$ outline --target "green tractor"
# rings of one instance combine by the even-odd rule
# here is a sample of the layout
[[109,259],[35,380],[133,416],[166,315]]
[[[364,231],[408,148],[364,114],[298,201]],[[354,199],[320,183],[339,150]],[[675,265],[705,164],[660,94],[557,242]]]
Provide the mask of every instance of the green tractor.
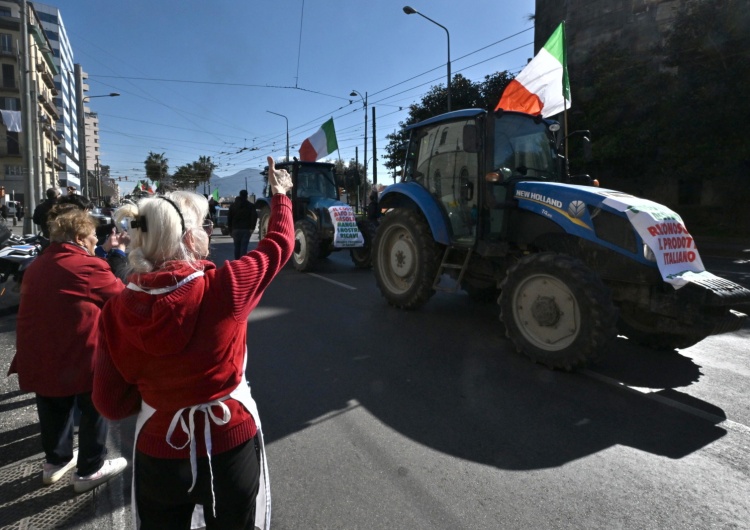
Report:
[[[333,164],[293,160],[295,161],[277,163],[275,168],[288,170],[292,178],[293,184],[291,196],[295,226],[295,247],[291,262],[297,271],[306,272],[314,270],[321,259],[328,257],[333,251],[349,250],[352,261],[357,268],[371,268],[371,250],[377,226],[365,218],[356,216],[351,206],[340,200],[339,187]],[[259,217],[259,239],[265,238],[268,227],[271,198],[266,190],[265,196],[257,199],[255,204]]]

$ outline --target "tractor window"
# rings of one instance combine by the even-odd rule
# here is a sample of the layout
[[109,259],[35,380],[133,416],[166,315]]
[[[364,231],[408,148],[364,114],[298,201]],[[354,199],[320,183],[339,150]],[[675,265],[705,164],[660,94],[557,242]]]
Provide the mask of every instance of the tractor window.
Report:
[[463,145],[463,133],[465,125],[474,124],[474,120],[463,120],[452,122],[444,122],[427,127],[415,133],[410,147],[414,150],[414,157],[410,164],[411,178],[421,184],[441,203],[450,222],[454,238],[460,240],[473,241],[475,232],[477,200],[476,194],[479,170],[479,154],[465,151]]
[[318,168],[310,168],[300,167],[297,181],[297,197],[311,197],[316,196],[337,199],[337,191],[333,175],[330,171],[322,170]]
[[557,158],[552,140],[548,134],[544,123],[536,121],[525,116],[509,114],[501,114],[496,122],[495,129],[494,161],[493,168],[499,171],[506,179],[512,177],[536,177],[546,179],[555,180],[559,172],[557,168]]

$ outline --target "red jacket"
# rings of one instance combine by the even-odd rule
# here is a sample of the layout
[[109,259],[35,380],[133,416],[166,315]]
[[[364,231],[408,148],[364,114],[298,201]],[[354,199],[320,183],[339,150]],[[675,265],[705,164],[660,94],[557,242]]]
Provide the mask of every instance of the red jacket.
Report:
[[8,373],[18,373],[20,389],[49,397],[69,396],[92,391],[94,354],[98,344],[98,322],[101,310],[107,300],[124,289],[124,284],[113,274],[106,260],[88,255],[86,250],[74,244],[52,242],[26,270],[21,288],[20,303],[16,328],[16,353]]
[[[227,395],[245,379],[243,368],[247,339],[247,318],[260,300],[261,295],[292,254],[294,242],[294,232],[290,200],[285,195],[275,195],[272,201],[272,212],[266,237],[258,243],[257,249],[219,268],[209,261],[203,262],[204,274],[169,292],[157,294],[127,289],[107,303],[102,314],[101,325],[104,344],[97,362],[93,396],[94,403],[105,417],[117,420],[138,412],[141,399],[158,410],[144,425],[137,442],[137,448],[146,454],[160,458],[189,458],[189,449],[176,450],[168,445],[165,439],[172,417],[181,408],[209,402]],[[240,403],[230,399],[225,402],[231,413],[231,421],[222,427],[211,423],[212,455],[224,452],[252,438],[257,431],[252,417]],[[156,272],[133,276],[129,279],[143,289],[170,288],[196,271],[183,262],[175,262]],[[201,442],[203,429],[203,413],[195,415],[198,455],[205,455],[205,444]],[[182,446],[188,438],[178,427],[172,439],[173,445]]]

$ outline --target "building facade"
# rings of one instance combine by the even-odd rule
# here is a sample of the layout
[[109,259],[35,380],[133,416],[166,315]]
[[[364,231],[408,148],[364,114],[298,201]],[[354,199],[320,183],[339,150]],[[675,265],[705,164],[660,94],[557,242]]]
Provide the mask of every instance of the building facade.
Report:
[[[31,4],[0,0],[0,109],[2,116],[0,144],[0,202],[18,201],[27,209],[35,205],[47,187],[54,186],[58,184],[58,173],[62,167],[57,152],[57,147],[61,142],[55,128],[59,115],[54,100],[57,94],[54,78],[57,73],[53,49],[42,28],[41,19]],[[23,4],[27,8],[25,14],[22,9]]]
[[54,100],[59,116],[56,126],[57,134],[60,142],[57,148],[58,159],[61,169],[58,174],[59,185],[63,187],[72,186],[81,189],[78,138],[79,133],[78,114],[76,94],[76,82],[74,74],[74,57],[71,45],[66,32],[61,13],[57,7],[36,2],[32,3],[39,17],[42,26],[52,48],[58,73],[53,80],[58,93]]

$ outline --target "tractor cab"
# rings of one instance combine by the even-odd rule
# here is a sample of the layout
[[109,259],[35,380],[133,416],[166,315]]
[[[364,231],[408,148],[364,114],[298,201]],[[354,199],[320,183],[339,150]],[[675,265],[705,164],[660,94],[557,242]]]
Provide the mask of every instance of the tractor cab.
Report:
[[512,185],[519,180],[564,181],[564,158],[557,152],[559,124],[548,120],[533,118],[526,114],[502,111],[491,114],[481,109],[466,109],[424,121],[411,127],[412,132],[406,158],[403,182],[414,182],[435,198],[449,231],[444,243],[470,247],[480,239],[501,239]]

